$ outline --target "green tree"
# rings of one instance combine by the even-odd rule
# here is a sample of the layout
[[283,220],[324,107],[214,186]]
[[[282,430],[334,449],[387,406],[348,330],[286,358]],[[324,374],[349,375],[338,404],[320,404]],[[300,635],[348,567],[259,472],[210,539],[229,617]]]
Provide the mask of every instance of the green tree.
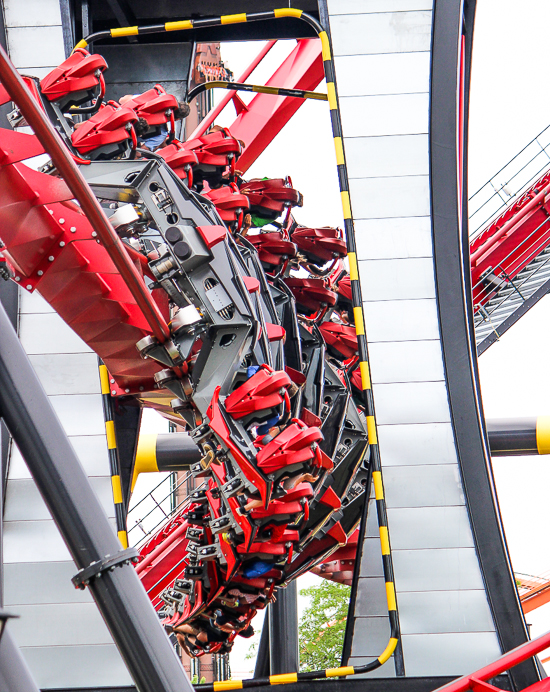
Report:
[[301,671],[318,670],[339,667],[341,658],[349,604],[350,599],[351,587],[326,580],[322,580],[321,584],[300,590],[300,595],[309,598],[310,602],[300,619],[299,630],[300,666]]

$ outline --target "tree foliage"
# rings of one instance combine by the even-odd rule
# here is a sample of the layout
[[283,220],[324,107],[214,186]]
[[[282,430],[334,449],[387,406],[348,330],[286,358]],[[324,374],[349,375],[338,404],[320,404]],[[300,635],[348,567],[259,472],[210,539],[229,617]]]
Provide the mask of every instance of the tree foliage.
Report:
[[310,603],[300,619],[299,630],[300,666],[301,671],[318,670],[339,667],[341,658],[351,590],[349,586],[339,584],[323,579],[320,584],[300,590],[300,595],[309,598]]

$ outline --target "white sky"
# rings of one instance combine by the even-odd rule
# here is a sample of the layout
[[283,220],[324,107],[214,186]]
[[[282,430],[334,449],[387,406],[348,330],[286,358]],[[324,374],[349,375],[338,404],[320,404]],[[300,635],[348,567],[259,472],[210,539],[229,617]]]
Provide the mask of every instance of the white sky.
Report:
[[[478,0],[472,76],[469,161],[470,194],[480,186],[550,122],[549,96],[546,81],[550,3],[539,0]],[[550,300],[547,296],[479,359],[484,407],[486,418],[550,415],[550,371],[548,353],[550,326]],[[247,177],[292,175],[294,186],[304,194],[304,207],[295,212],[298,221],[310,225],[341,225],[342,221],[329,116],[326,103],[311,101],[306,103],[250,170]],[[550,460],[546,457],[495,458],[494,469],[501,509],[514,570],[535,575],[550,569],[548,530],[550,523],[548,492],[550,485]],[[222,55],[237,78],[260,49],[261,44],[234,43],[222,46]],[[262,84],[293,46],[293,42],[280,42],[254,76],[253,82]],[[250,642],[240,639],[231,656],[233,672],[237,676],[253,669],[253,662],[244,659]],[[550,608],[550,603],[527,616],[534,636],[550,629]],[[229,126],[234,118],[233,111],[228,108],[216,123]],[[156,414],[149,412],[146,421],[148,431],[157,428]],[[298,587],[304,586],[316,577],[306,577]]]

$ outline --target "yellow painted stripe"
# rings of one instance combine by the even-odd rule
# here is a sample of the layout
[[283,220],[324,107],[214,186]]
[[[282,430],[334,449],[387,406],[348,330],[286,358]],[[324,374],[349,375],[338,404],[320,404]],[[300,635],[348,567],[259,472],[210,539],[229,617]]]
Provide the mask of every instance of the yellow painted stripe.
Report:
[[325,94],[317,92],[306,91],[305,94],[308,98],[326,101],[328,101],[328,97],[327,94]]
[[363,317],[363,312],[361,307],[354,307],[353,310],[355,322],[356,335],[364,335],[365,333]]
[[396,602],[395,588],[393,582],[386,582],[385,586],[386,586],[387,603],[389,611],[394,611],[397,609]]
[[135,459],[131,489],[133,491],[138,475],[145,472],[158,472],[158,468],[156,456],[156,448],[157,434],[140,434],[138,441],[138,445]]
[[338,106],[337,105],[336,93],[335,88],[335,84],[332,82],[327,82],[327,93],[329,104],[330,110],[336,110]]
[[347,254],[350,270],[350,277],[351,281],[359,279],[358,268],[357,260],[355,252],[350,252]]
[[128,548],[128,541],[127,532],[123,530],[117,532],[117,535],[120,542],[124,549]]
[[101,391],[102,394],[110,394],[109,377],[108,371],[106,365],[100,365],[99,368],[100,377]]
[[370,390],[371,386],[370,371],[368,363],[365,361],[361,361],[359,365],[361,376],[363,390]]
[[347,667],[343,667],[331,669],[327,669],[325,672],[326,678],[333,677],[337,677],[351,675],[355,675],[354,667],[350,666],[345,666]]
[[253,92],[271,94],[278,95],[279,93],[279,88],[265,86],[261,86],[255,85],[252,89]]
[[550,454],[550,416],[538,416],[536,423],[536,433],[537,449],[539,454]]
[[334,137],[334,144],[336,153],[336,157],[337,165],[344,165],[345,163],[343,146],[342,137]]
[[225,681],[214,681],[213,686],[215,692],[226,690],[243,689],[243,684],[241,680],[229,680]]
[[330,44],[328,36],[326,32],[322,31],[319,35],[320,40],[321,38],[322,50],[322,57],[323,61],[331,60],[331,55]]
[[[384,500],[384,495],[383,486],[381,472],[379,471],[374,471],[372,475],[373,479],[373,482],[375,490],[375,496],[376,500]],[[369,442],[370,440],[370,434],[369,436]]]
[[116,449],[116,440],[114,422],[112,421],[106,421],[105,424],[108,449]]
[[237,14],[227,15],[222,15],[220,19],[222,25],[239,23],[244,23],[247,21],[247,17],[246,13],[241,13]]
[[86,48],[88,44],[83,38],[82,40],[78,42],[75,46],[73,50],[73,53],[76,49],[81,48]]
[[388,532],[388,528],[384,526],[379,527],[381,547],[382,549],[382,555],[390,555],[389,536]]
[[281,9],[274,9],[274,18],[280,18],[289,17],[300,18],[304,10],[295,9],[291,8],[283,8]]
[[343,212],[344,219],[351,219],[351,208],[349,195],[349,191],[342,191],[341,196]]
[[391,656],[395,650],[398,642],[398,638],[391,638],[386,648],[382,654],[377,658],[381,665],[388,661]]
[[120,475],[114,475],[111,477],[112,483],[113,495],[114,503],[119,504],[123,502]]
[[110,30],[111,37],[115,38],[118,37],[123,37],[127,36],[138,35],[139,31],[138,26],[131,26],[133,27],[128,27],[114,28]]
[[165,30],[167,31],[184,30],[188,30],[193,28],[193,24],[192,20],[181,20],[183,21],[178,21],[165,23]]
[[281,684],[285,684],[297,682],[298,676],[297,678],[297,673],[289,673],[287,674],[271,675],[269,678],[270,684],[274,685]]
[[377,444],[377,439],[376,426],[374,416],[367,416],[367,422],[368,438],[369,444]]

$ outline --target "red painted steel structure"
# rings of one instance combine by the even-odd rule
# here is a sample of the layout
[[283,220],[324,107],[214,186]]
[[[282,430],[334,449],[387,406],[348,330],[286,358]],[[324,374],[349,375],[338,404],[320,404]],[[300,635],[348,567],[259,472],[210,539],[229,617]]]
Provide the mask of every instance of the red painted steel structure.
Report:
[[[7,59],[0,61],[0,75],[3,85],[0,101],[16,100],[36,135],[28,135],[0,129],[0,223],[3,229],[3,238],[9,250],[4,252],[13,263],[22,286],[31,291],[37,289],[71,327],[105,362],[120,391],[131,393],[154,388],[153,375],[161,368],[150,361],[140,360],[135,347],[136,341],[152,333],[162,342],[168,334],[167,315],[153,300],[143,280],[141,265],[137,266],[114,231],[98,202],[57,134],[17,72]],[[65,180],[41,173],[27,167],[21,160],[43,153],[46,148]],[[76,198],[81,206],[72,202]]]
[[498,218],[473,240],[470,246],[474,310],[476,310],[490,299],[497,289],[516,277],[536,256],[550,244],[550,173],[546,173],[526,192]]
[[[550,631],[533,640],[519,646],[502,656],[492,663],[478,670],[472,674],[466,675],[440,688],[434,692],[466,692],[471,689],[475,692],[493,692],[500,689],[486,682],[489,680],[505,672],[550,647]],[[547,692],[550,688],[550,678],[546,678],[526,688],[522,692]]]
[[[13,98],[37,136],[0,130],[0,222],[8,240],[9,256],[19,273],[21,284],[30,291],[37,288],[68,324],[104,359],[120,391],[135,393],[153,388],[152,375],[160,368],[151,361],[142,361],[135,350],[135,342],[151,333],[162,343],[169,335],[166,312],[153,299],[143,280],[143,264],[122,244],[62,142],[21,79],[6,59],[0,61],[0,78],[5,88],[2,104]],[[510,281],[550,243],[550,174],[545,175],[471,243],[471,261],[474,305],[484,304],[502,281]],[[245,140],[246,148],[238,167],[245,172],[303,103],[299,100],[258,94],[247,107],[238,99],[240,112],[231,130],[234,137]],[[138,569],[153,600],[170,582],[181,568],[178,559],[187,524],[175,522],[155,537]],[[324,77],[319,40],[300,40],[293,52],[269,80],[268,85],[312,90]],[[494,690],[485,681],[550,646],[550,633],[510,652],[491,665],[441,688],[447,692]],[[348,546],[339,550],[319,573],[339,581],[348,581],[351,568],[353,538]],[[26,167],[21,161],[43,153],[47,150],[65,182]],[[527,689],[537,692],[550,688],[546,680]]]
[[[248,106],[241,102],[240,111],[235,121],[229,128],[234,137],[245,142],[246,147],[239,160],[239,170],[245,173],[253,163],[294,115],[303,103],[303,99],[262,94],[257,94]],[[281,87],[306,90],[314,90],[324,78],[324,70],[321,52],[321,42],[317,39],[304,39],[299,41],[291,53],[266,83],[266,86]]]
[[[210,127],[214,124],[216,119],[228,104],[233,100],[238,109],[238,104],[243,102],[236,92],[228,92],[222,98],[219,104],[217,105],[207,114],[188,138],[193,139],[199,137],[207,132]],[[237,81],[240,83],[246,82],[252,73],[276,44],[277,40],[272,40],[267,42],[252,62],[241,75]]]

